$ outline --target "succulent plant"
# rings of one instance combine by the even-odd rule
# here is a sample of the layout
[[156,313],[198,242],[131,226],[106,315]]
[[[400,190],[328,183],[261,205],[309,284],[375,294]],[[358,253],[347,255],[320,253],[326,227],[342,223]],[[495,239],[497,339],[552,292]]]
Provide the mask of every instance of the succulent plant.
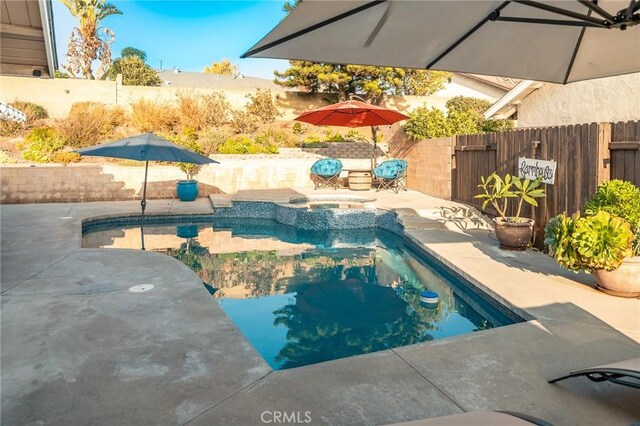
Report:
[[625,257],[630,257],[633,253],[632,248],[633,234],[628,223],[622,218],[613,216],[605,211],[599,211],[593,216],[581,216],[577,213],[570,217],[562,214],[551,219],[545,229],[545,242],[549,247],[549,255],[565,268],[577,271],[582,270],[588,272],[599,269],[613,270],[619,267]]
[[585,206],[584,211],[585,215],[594,215],[600,211],[605,211],[614,216],[620,217],[624,219],[630,224],[634,237],[633,246],[635,255],[640,257],[640,188],[629,182],[616,179],[604,182],[599,186],[594,196]]

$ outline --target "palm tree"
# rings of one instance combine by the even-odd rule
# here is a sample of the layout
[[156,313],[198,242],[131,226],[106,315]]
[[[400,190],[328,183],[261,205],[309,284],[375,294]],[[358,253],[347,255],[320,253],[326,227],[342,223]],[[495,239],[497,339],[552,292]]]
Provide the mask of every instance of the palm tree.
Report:
[[108,16],[123,13],[105,0],[60,0],[79,21],[79,26],[73,28],[69,41],[67,55],[68,64],[64,67],[74,75],[89,79],[95,79],[92,67],[94,61],[98,60],[100,64],[96,72],[98,76],[102,77],[111,62],[111,44],[114,40],[114,34],[109,28],[99,26],[101,20]]

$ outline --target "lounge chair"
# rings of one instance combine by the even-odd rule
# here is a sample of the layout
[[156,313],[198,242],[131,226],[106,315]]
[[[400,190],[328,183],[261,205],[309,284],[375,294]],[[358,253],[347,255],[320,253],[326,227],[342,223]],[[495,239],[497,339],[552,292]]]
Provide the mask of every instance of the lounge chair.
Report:
[[326,158],[316,161],[311,168],[311,175],[315,185],[314,190],[323,187],[332,187],[336,190],[339,186],[339,177],[342,170],[342,165],[341,161],[333,158]]
[[549,381],[549,383],[554,383],[572,377],[585,376],[589,379],[595,382],[609,381],[614,383],[628,386],[640,389],[640,358],[636,358],[628,360],[600,366],[587,368],[573,371],[569,374]]
[[397,160],[387,160],[382,163],[373,170],[373,174],[375,181],[377,184],[377,191],[384,189],[390,189],[397,193],[398,193],[400,189],[407,190],[406,185],[406,178],[407,162],[404,160]]
[[551,426],[551,424],[537,418],[519,413],[507,411],[478,411],[459,414],[418,420],[408,422],[398,423],[392,426],[493,426],[503,425],[514,426],[529,426],[533,425],[542,426]]

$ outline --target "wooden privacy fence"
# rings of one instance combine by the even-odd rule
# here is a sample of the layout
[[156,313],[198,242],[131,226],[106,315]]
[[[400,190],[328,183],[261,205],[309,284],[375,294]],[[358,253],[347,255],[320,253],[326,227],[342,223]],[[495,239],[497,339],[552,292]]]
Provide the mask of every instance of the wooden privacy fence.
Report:
[[610,147],[611,169],[610,175],[611,179],[619,179],[631,181],[640,187],[640,121],[637,122],[617,123],[612,126]]
[[[522,157],[556,161],[557,165],[555,184],[545,185],[547,198],[539,200],[539,208],[525,209],[524,214],[536,220],[536,241],[540,245],[544,227],[548,219],[562,212],[572,213],[580,210],[602,181],[613,179],[624,179],[640,186],[640,122],[587,124],[557,127],[524,129],[509,132],[479,135],[459,136],[455,138],[455,159],[452,172],[452,199],[480,207],[481,203],[473,198],[478,192],[477,185],[481,177],[496,171],[502,175],[508,173],[518,175],[517,159]],[[516,213],[513,205],[510,214]]]

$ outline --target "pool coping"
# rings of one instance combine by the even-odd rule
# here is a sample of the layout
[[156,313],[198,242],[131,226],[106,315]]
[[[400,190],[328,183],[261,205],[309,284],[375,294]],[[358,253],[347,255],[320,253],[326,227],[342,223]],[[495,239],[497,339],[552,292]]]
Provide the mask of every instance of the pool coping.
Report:
[[[618,405],[603,405],[601,396],[591,397],[570,386],[581,384],[577,381],[566,386],[549,386],[542,379],[566,372],[568,368],[601,364],[623,359],[638,351],[638,344],[593,316],[563,305],[565,299],[560,298],[549,308],[518,303],[518,308],[528,310],[537,319],[484,332],[450,338],[288,370],[272,372],[257,369],[250,381],[232,382],[235,389],[222,398],[211,396],[208,407],[189,417],[189,424],[209,424],[217,422],[257,423],[256,411],[266,403],[278,408],[310,407],[314,412],[314,423],[345,423],[336,419],[349,419],[355,408],[365,422],[380,424],[479,409],[509,409],[527,412],[558,424],[574,424],[576,419],[605,419],[611,424],[624,424],[625,415],[615,413]],[[44,259],[37,265],[43,272],[58,265],[62,268],[85,257],[96,257],[92,262],[108,265],[114,255],[107,250],[79,249],[81,218],[124,216],[120,214],[103,214],[105,210],[128,212],[124,215],[136,216],[137,202],[117,203],[83,203],[63,205],[10,206],[2,211],[4,217],[10,217],[15,225],[24,224],[30,232],[41,232],[65,227],[65,234],[57,237],[57,231],[48,239],[39,238],[18,246],[17,257],[27,250],[30,256],[38,256],[55,249],[58,240],[68,247],[50,260]],[[475,268],[476,255],[465,249],[470,237],[439,229],[409,229],[404,232],[419,245],[435,252],[455,266],[457,259],[468,259],[471,267],[469,277],[484,283]],[[21,317],[3,315],[3,353],[10,346],[25,347],[26,358],[33,358],[38,352],[18,340],[6,341],[5,326],[21,331],[23,327]],[[478,370],[473,356],[466,361],[465,348],[481,346],[483,341],[491,349],[481,354],[494,363],[485,364]],[[129,404],[120,402],[105,394],[101,403],[122,418],[130,418]],[[185,266],[173,259],[169,262],[140,251],[122,250],[121,256],[171,264],[179,269]],[[28,305],[34,301],[33,296],[17,294],[10,289],[2,301],[5,312],[8,304]],[[55,414],[54,394],[47,396],[48,404],[29,396],[25,401],[45,413]],[[561,289],[601,296],[579,283],[572,284],[562,277]],[[171,204],[169,212],[200,213],[211,208]],[[446,380],[436,376],[438,368],[457,362],[459,370]],[[80,401],[76,410],[64,414],[66,420],[82,421],[86,413]],[[173,409],[144,398],[149,392],[145,391],[137,395],[157,410],[156,416]],[[479,260],[492,261],[491,273],[495,275],[509,268],[482,254]],[[189,270],[190,292],[200,293],[202,286],[197,276]],[[498,402],[473,393],[474,386],[484,390],[487,396],[511,392]],[[397,196],[381,201],[383,208],[400,210]],[[167,209],[154,199],[147,208],[151,215]],[[399,387],[382,394],[372,394],[371,389],[393,385],[397,381]],[[228,377],[217,376],[209,383],[212,389],[230,381]],[[50,214],[64,216],[69,209],[76,218],[66,224]],[[3,238],[3,258],[12,251],[11,241]],[[507,338],[515,346],[508,350],[496,350]],[[589,344],[589,350],[576,352],[571,348],[578,343]],[[3,355],[3,376],[15,359],[5,359]],[[515,270],[515,282],[532,272]],[[526,349],[541,360],[517,353],[518,348]],[[494,390],[491,385],[505,375],[509,378]],[[330,380],[331,386],[315,387],[312,383]],[[530,390],[527,398],[516,398],[524,387]],[[456,382],[456,377],[467,374],[471,381]],[[193,398],[200,388],[193,388],[185,398]],[[166,342],[156,348],[163,352],[172,344]],[[22,282],[28,286],[33,279],[25,274]],[[97,277],[114,280],[121,271],[113,269],[114,277]],[[447,238],[455,240],[452,247],[442,242]],[[490,291],[494,281],[489,277],[485,280]],[[512,368],[517,368],[518,376],[509,376]],[[106,292],[101,298],[106,301],[113,296]],[[425,386],[437,393],[425,395]],[[64,276],[53,275],[50,279],[65,280]],[[349,378],[344,384],[336,383],[343,377]],[[178,314],[184,314],[186,307],[179,307]],[[40,299],[47,301],[48,294],[41,294]],[[342,401],[351,401],[352,405],[342,406]],[[246,356],[235,352],[235,358]],[[510,293],[504,298],[511,303]],[[312,397],[304,389],[312,389]],[[421,408],[419,400],[428,405]],[[385,377],[384,371],[394,374]],[[555,399],[547,401],[547,394]],[[182,413],[176,417],[186,419]],[[525,381],[518,381],[521,374]]]

